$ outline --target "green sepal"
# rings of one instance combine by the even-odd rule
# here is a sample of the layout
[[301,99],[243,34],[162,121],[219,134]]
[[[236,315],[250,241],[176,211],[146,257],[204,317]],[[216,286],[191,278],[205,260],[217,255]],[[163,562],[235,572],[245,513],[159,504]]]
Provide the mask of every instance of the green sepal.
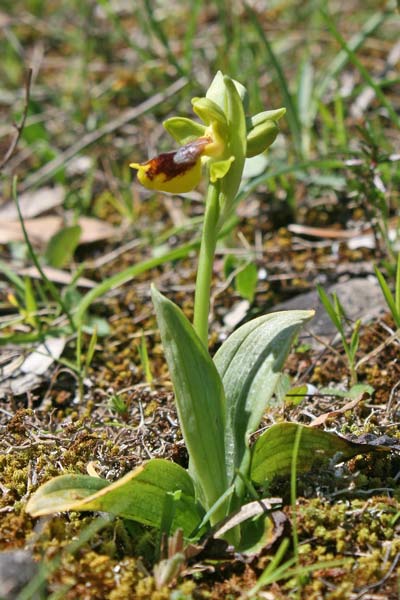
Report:
[[[223,110],[225,110],[226,104],[226,91],[224,79],[224,76],[221,71],[218,71],[215,76],[208,89],[206,94],[206,98],[208,98],[214,102]],[[241,99],[245,110],[247,110],[248,106],[248,93],[246,88],[240,83],[233,79],[232,80]]]
[[246,123],[243,103],[233,80],[228,77],[224,76],[224,81],[226,90],[225,103],[225,112],[228,123],[229,138],[229,154],[235,156],[235,161],[233,166],[222,180],[221,184],[220,205],[220,227],[230,217],[235,207],[235,198],[241,181],[244,164],[246,157]]
[[228,131],[228,125],[226,116],[223,110],[214,102],[208,98],[204,97],[197,97],[192,99],[193,110],[201,119],[206,125],[213,125],[217,124],[221,134],[225,137]]
[[200,137],[204,136],[206,127],[188,118],[182,117],[173,117],[163,122],[163,125],[166,130],[179,144],[184,145]]

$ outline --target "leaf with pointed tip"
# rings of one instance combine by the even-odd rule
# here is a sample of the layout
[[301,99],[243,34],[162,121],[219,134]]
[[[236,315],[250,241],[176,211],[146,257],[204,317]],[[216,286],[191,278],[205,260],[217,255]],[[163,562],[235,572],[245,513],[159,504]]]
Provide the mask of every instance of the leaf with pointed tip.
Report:
[[337,456],[339,460],[347,460],[358,454],[362,454],[374,450],[390,451],[390,447],[375,447],[370,444],[347,440],[335,433],[293,423],[278,423],[269,428],[266,432],[259,437],[253,448],[250,475],[253,482],[262,485],[277,475],[287,475],[291,473],[293,449],[295,444],[297,428],[301,427],[301,433],[296,468],[297,472],[305,472],[309,470],[317,463],[325,462]]
[[[271,404],[271,398],[279,381],[284,363],[294,337],[302,326],[314,315],[313,311],[298,310],[278,312],[262,316],[243,325],[227,339],[214,356],[214,361],[223,382],[226,399],[226,431],[225,436],[228,483],[232,482],[238,469],[247,477],[250,461],[249,437],[258,427],[266,407]],[[243,485],[237,480],[237,486]]]
[[43,485],[33,494],[26,507],[27,512],[33,516],[40,516],[62,511],[98,511],[107,512],[148,525],[159,528],[161,523],[167,493],[181,491],[180,497],[176,502],[171,531],[182,528],[185,535],[189,535],[197,526],[202,518],[195,502],[193,484],[187,471],[178,465],[164,459],[152,459],[113,483],[100,478],[83,475],[64,475],[56,477]]
[[[189,470],[195,482],[200,501],[206,510],[211,508],[228,487],[226,483],[224,434],[225,426],[225,400],[223,386],[214,363],[192,326],[178,307],[152,287],[152,296],[164,350],[174,388],[180,424],[190,459]],[[222,507],[213,516],[213,523],[225,515]]]

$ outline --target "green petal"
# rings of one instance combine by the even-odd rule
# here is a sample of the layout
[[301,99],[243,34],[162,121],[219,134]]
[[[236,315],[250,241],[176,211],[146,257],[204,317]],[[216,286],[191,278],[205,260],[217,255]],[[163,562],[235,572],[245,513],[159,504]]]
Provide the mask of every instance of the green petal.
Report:
[[191,119],[183,117],[173,117],[163,122],[163,125],[166,130],[180,145],[184,145],[204,135],[206,129],[204,125],[196,122]]
[[194,112],[199,116],[206,125],[210,125],[212,123],[218,123],[219,128],[227,135],[228,129],[227,119],[225,114],[223,110],[217,104],[211,100],[205,97],[198,98],[193,98],[192,103]]
[[230,156],[228,159],[215,161],[211,162],[209,169],[211,182],[214,183],[219,179],[222,179],[228,172],[235,158],[234,156]]

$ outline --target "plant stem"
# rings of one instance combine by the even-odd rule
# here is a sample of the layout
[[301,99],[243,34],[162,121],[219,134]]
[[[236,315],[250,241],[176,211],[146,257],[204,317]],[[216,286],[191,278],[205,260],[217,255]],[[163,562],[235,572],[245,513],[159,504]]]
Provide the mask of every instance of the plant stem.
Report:
[[208,189],[199,258],[195,292],[194,311],[193,325],[196,332],[206,348],[208,347],[208,322],[210,306],[210,293],[213,265],[218,233],[219,207],[219,193],[220,187],[219,182],[213,183],[210,182]]

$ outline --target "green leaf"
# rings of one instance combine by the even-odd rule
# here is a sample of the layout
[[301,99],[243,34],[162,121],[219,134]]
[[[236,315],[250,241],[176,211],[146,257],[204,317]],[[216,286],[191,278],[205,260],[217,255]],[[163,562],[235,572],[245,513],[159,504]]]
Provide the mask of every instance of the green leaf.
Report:
[[250,302],[252,302],[254,298],[258,278],[258,274],[256,265],[252,262],[250,262],[236,275],[235,280],[236,288],[238,292],[242,298],[246,299]]
[[[293,339],[303,324],[313,316],[314,311],[298,311],[279,312],[263,316],[248,322],[233,333],[215,354],[214,361],[223,382],[226,398],[226,431],[225,436],[228,485],[232,482],[238,468],[247,477],[250,460],[249,437],[258,427],[266,407],[271,404],[271,398],[280,379],[282,369]],[[238,480],[239,488],[242,483]]]
[[71,259],[79,242],[81,234],[81,228],[78,224],[74,226],[66,227],[52,236],[46,249],[45,257],[48,264],[56,268],[60,268],[66,265]]
[[287,390],[287,392],[283,400],[285,407],[294,406],[298,405],[303,401],[305,397],[309,392],[309,386],[306,384],[298,386],[295,386]]
[[105,479],[83,475],[64,475],[53,479],[40,487],[29,500],[26,511],[33,516],[40,516],[63,511],[99,511],[106,512],[155,527],[160,527],[167,494],[181,489],[181,496],[176,505],[177,509],[174,516],[172,530],[182,528],[188,536],[201,520],[201,515],[195,505],[193,484],[186,470],[176,464],[163,459],[152,459],[113,483],[109,484]]
[[345,390],[327,387],[324,387],[319,390],[319,393],[325,395],[329,395],[337,397],[347,398],[354,399],[359,398],[365,394],[368,394],[370,397],[374,392],[374,388],[367,384],[354,384],[349,390]]
[[[224,434],[225,426],[225,400],[223,386],[217,371],[207,351],[192,326],[177,306],[161,294],[152,285],[152,296],[165,354],[174,388],[180,424],[190,459],[189,470],[196,484],[196,490],[205,509],[208,510],[228,488],[226,479]],[[225,514],[222,509],[213,516],[216,521]]]
[[263,485],[277,475],[289,475],[292,467],[292,457],[298,426],[302,429],[298,453],[297,472],[305,472],[311,469],[315,463],[331,459],[337,454],[339,460],[348,459],[354,456],[375,449],[372,445],[349,441],[333,433],[293,423],[278,423],[269,428],[257,441],[252,451],[251,478],[254,483]]
[[182,117],[173,117],[164,121],[163,125],[166,130],[176,141],[182,145],[184,145],[204,135],[206,127],[188,118]]

